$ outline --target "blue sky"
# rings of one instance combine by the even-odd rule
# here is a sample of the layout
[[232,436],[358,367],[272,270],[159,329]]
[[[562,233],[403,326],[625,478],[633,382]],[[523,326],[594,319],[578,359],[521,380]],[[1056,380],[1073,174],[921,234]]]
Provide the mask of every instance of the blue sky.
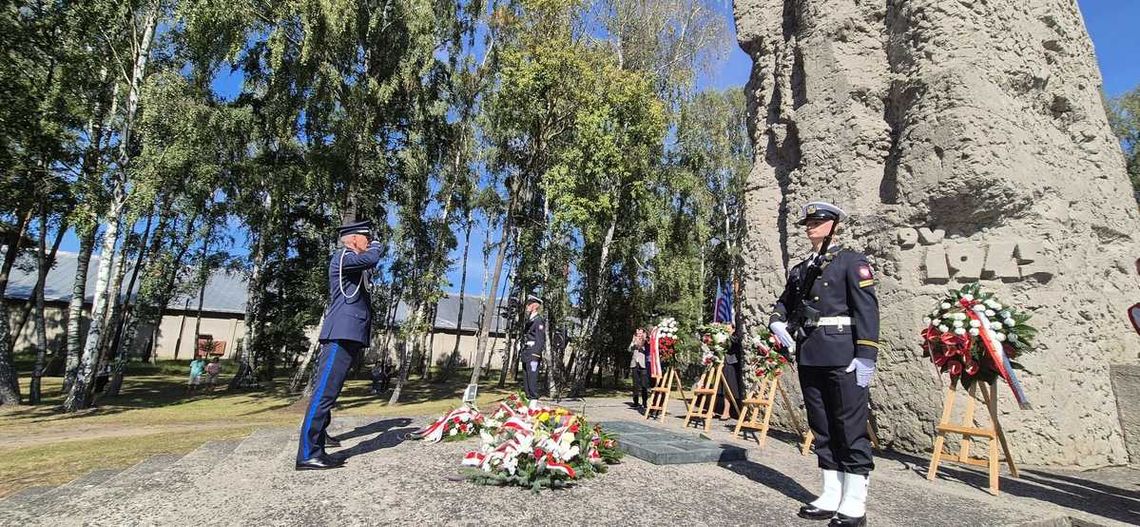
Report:
[[[1118,96],[1140,84],[1140,26],[1140,0],[1079,0],[1079,6],[1092,39],[1103,77],[1105,93],[1111,97]],[[700,90],[744,86],[751,69],[751,60],[735,43],[729,47],[729,53],[720,64],[710,68],[710,73],[698,79],[696,87]],[[482,249],[484,238],[483,228],[473,230],[466,291],[470,294],[480,294],[483,276]],[[224,96],[233,97],[240,88],[240,78],[232,76],[218,80],[214,87]],[[461,270],[458,264],[462,255],[460,246],[450,255],[456,264],[449,273],[448,277],[452,284],[451,290],[457,292],[459,288]],[[731,2],[720,3],[735,42],[735,31],[731,10]],[[70,232],[61,245],[62,251],[78,251],[78,241]],[[238,231],[233,233],[238,246],[231,249],[232,253],[244,253],[241,246],[244,233]],[[497,233],[492,236],[497,240]]]

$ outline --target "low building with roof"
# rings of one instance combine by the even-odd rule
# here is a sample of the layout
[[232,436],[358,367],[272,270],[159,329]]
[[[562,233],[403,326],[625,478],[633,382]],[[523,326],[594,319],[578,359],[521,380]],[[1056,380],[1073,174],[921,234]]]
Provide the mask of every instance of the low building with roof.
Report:
[[[133,352],[136,356],[161,359],[189,359],[193,354],[198,340],[212,342],[212,354],[231,359],[245,332],[244,321],[248,288],[244,274],[225,270],[216,270],[208,279],[202,299],[200,323],[197,291],[177,296],[168,304],[157,327],[139,327]],[[477,334],[484,298],[477,296],[464,296],[463,323],[458,327],[459,295],[444,295],[437,306],[431,341],[433,361],[437,362],[455,349],[457,340],[461,362],[468,366],[474,361]],[[47,328],[49,350],[64,350],[68,311],[78,259],[76,253],[58,251],[54,265],[48,272],[45,289],[45,321]],[[11,272],[3,300],[8,304],[10,331],[18,333],[14,349],[18,352],[35,349],[34,325],[30,308],[32,296],[37,280],[34,257],[27,253],[21,254]],[[502,351],[506,348],[505,321],[495,312],[488,348],[494,355],[484,358],[493,368],[502,365]],[[88,271],[81,333],[86,336],[100,256],[92,256]],[[399,327],[407,318],[410,309],[402,303],[397,307],[394,326]],[[310,327],[305,333],[314,339],[318,328]],[[374,331],[385,331],[380,320],[374,326]],[[129,294],[132,299],[138,290],[138,284]],[[200,327],[196,340],[195,327]]]

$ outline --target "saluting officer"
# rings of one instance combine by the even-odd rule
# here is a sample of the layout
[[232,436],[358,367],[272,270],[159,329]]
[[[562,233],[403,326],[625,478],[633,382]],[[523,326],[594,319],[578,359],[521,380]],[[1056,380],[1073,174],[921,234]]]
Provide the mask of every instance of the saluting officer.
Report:
[[542,300],[533,295],[528,295],[525,305],[527,316],[527,324],[525,333],[524,346],[521,355],[524,371],[524,389],[526,396],[530,399],[539,399],[538,375],[539,365],[541,361],[546,342],[545,320],[540,313],[542,306]]
[[[790,270],[787,288],[776,303],[769,327],[784,346],[797,353],[798,371],[810,427],[815,436],[814,445],[823,479],[823,490],[817,499],[801,507],[798,516],[820,520],[830,519],[830,526],[865,526],[865,506],[869,477],[873,464],[868,427],[869,385],[874,372],[879,345],[879,313],[874,273],[865,255],[832,242],[822,255],[819,250],[829,237],[840,232],[847,213],[831,203],[813,202],[803,208],[800,220],[813,247],[813,254]],[[789,317],[797,308],[806,309],[819,317],[809,317],[798,327],[789,327]],[[810,265],[819,266],[819,273],[809,291],[802,291],[804,278]],[[793,324],[805,317],[791,317]],[[799,290],[801,299],[790,298]]]
[[340,446],[325,433],[331,419],[330,413],[342,388],[347,373],[354,360],[358,360],[362,348],[370,341],[371,305],[369,292],[366,286],[381,257],[381,246],[378,241],[371,240],[371,221],[362,221],[344,225],[338,229],[342,248],[332,254],[329,265],[329,303],[319,337],[321,349],[316,371],[315,386],[300,432],[300,443],[296,458],[296,470],[315,470],[341,467],[345,461],[329,457],[325,451],[325,446]]

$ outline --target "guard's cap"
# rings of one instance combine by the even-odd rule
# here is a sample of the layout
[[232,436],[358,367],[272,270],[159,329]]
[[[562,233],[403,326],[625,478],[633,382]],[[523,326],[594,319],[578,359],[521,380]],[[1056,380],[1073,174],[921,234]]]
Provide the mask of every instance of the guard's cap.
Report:
[[338,236],[342,237],[348,235],[357,234],[371,237],[371,231],[373,224],[369,219],[362,221],[347,223],[337,228]]
[[845,221],[848,217],[847,213],[838,207],[830,203],[818,201],[806,204],[801,211],[801,216],[797,224],[802,225],[806,224],[807,220],[811,219]]
[[532,294],[527,296],[524,305],[527,305],[533,303],[539,304],[540,306],[543,305],[542,299]]

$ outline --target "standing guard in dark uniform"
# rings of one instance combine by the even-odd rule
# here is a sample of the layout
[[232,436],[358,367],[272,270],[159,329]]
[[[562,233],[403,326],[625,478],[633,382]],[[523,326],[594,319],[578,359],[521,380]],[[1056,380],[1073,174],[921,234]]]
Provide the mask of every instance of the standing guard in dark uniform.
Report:
[[523,349],[521,355],[524,372],[524,392],[529,399],[539,399],[538,379],[539,375],[539,365],[542,359],[542,353],[545,349],[546,339],[545,321],[540,312],[542,305],[542,300],[535,296],[529,295],[526,300],[525,307],[527,314],[527,318]]
[[364,221],[343,225],[338,230],[343,247],[332,255],[329,266],[329,303],[319,337],[321,349],[315,373],[315,386],[300,432],[300,442],[296,458],[296,470],[315,470],[341,467],[345,462],[328,456],[324,449],[328,446],[340,446],[337,442],[328,436],[326,430],[331,420],[330,413],[341,391],[346,375],[370,337],[371,309],[370,295],[366,286],[381,257],[381,244],[371,238],[371,221]]
[[790,270],[786,289],[776,303],[770,322],[772,332],[786,349],[797,353],[799,375],[810,427],[815,436],[814,445],[823,478],[823,490],[818,498],[800,508],[799,517],[821,520],[830,519],[830,526],[865,526],[865,507],[869,477],[873,464],[870,439],[868,435],[869,389],[879,349],[879,312],[873,271],[865,255],[830,243],[837,227],[848,215],[830,203],[814,202],[804,207],[798,224],[806,226],[806,233],[813,246],[813,254]]

